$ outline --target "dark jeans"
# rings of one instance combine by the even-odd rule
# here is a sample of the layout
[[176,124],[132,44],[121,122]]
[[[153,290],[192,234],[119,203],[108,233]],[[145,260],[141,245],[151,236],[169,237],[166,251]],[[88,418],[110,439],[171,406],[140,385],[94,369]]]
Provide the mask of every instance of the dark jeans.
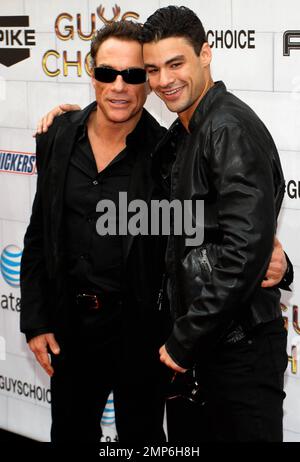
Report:
[[245,338],[234,344],[223,344],[211,351],[209,355],[202,359],[196,369],[198,381],[201,387],[205,401],[204,406],[191,403],[182,399],[169,401],[167,406],[169,442],[183,441],[205,442],[281,442],[283,437],[282,422],[283,417],[284,383],[284,373],[287,366],[286,344],[287,334],[281,318],[274,321],[254,328]]
[[52,404],[52,418],[51,441],[55,443],[75,442],[80,443],[99,443],[101,436],[100,419],[110,392],[113,390],[114,396],[115,420],[119,441],[123,443],[159,443],[165,441],[165,435],[163,430],[164,398],[164,367],[159,363],[158,348],[145,352],[139,351],[140,345],[133,342],[134,335],[128,328],[124,334],[121,320],[116,319],[110,324],[101,325],[97,320],[87,319],[83,326],[77,325],[73,338],[65,342],[60,341],[62,346],[60,355],[52,358],[55,373],[51,380]]

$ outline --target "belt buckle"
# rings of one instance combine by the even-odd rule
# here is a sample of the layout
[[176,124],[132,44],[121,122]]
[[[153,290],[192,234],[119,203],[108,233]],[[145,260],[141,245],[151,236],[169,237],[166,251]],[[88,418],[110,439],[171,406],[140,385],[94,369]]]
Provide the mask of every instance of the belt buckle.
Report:
[[97,295],[93,294],[92,294],[81,293],[76,295],[77,304],[79,305],[82,304],[86,309],[94,311],[99,310],[102,306],[102,304]]
[[225,339],[225,343],[228,344],[234,344],[246,337],[246,333],[241,325],[237,325],[233,330],[229,332]]

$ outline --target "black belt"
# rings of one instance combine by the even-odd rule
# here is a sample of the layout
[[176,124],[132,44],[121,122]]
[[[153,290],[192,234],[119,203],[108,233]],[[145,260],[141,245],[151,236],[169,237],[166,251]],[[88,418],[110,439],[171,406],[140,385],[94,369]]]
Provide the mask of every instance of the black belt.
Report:
[[121,302],[121,296],[118,294],[101,294],[101,295],[90,293],[84,292],[80,292],[75,295],[76,304],[83,310],[90,312],[96,312],[100,310],[104,307],[122,303]]

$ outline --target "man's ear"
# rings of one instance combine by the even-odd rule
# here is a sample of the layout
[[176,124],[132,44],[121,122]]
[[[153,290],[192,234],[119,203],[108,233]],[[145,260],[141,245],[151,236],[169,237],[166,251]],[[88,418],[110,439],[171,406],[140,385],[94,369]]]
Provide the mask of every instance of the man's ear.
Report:
[[91,81],[94,88],[95,90],[96,84],[96,83],[94,75],[94,69],[92,66],[90,69],[91,77]]
[[203,66],[206,67],[210,65],[212,58],[212,53],[210,45],[209,46],[208,42],[205,42],[202,47],[200,53],[200,58]]

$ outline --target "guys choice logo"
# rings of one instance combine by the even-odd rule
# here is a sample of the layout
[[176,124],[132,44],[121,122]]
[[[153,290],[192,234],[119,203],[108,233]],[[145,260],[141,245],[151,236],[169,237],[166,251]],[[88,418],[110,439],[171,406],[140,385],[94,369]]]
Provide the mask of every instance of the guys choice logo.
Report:
[[298,180],[292,179],[288,181],[287,181],[285,185],[285,187],[286,195],[291,199],[300,199],[300,181]]
[[64,42],[73,41],[78,38],[82,43],[84,57],[81,49],[76,51],[63,50],[59,53],[56,49],[47,50],[42,57],[42,67],[45,74],[50,77],[55,77],[61,75],[68,78],[71,68],[75,69],[78,77],[82,77],[83,69],[87,75],[91,76],[90,65],[90,60],[89,43],[97,30],[105,24],[109,24],[115,21],[128,19],[133,20],[139,19],[139,14],[133,11],[128,11],[122,12],[120,6],[116,5],[112,8],[112,13],[106,10],[104,6],[100,5],[95,12],[91,13],[86,25],[82,19],[82,14],[78,13],[74,15],[64,12],[58,15],[54,22],[54,31],[57,39]]

